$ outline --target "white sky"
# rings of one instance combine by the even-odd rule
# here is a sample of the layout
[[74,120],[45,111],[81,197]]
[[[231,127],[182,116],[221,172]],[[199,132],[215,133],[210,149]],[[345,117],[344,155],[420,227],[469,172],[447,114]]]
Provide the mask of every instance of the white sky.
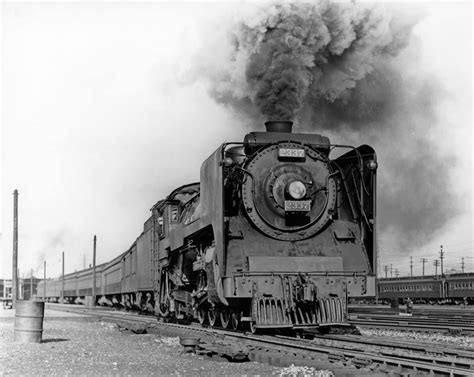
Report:
[[[59,276],[61,269],[61,251],[66,253],[66,273],[82,269],[84,261],[91,263],[93,234],[98,236],[98,263],[106,262],[126,250],[139,234],[153,204],[177,186],[198,180],[200,163],[223,141],[241,140],[248,128],[212,100],[200,80],[190,83],[182,79],[192,65],[195,54],[206,48],[206,33],[224,33],[225,25],[213,29],[202,25],[217,24],[231,10],[238,12],[240,6],[212,3],[100,3],[40,2],[30,3],[4,2],[2,10],[2,93],[1,241],[0,278],[10,278],[13,224],[13,189],[19,189],[19,267],[21,276],[33,269],[35,275],[43,277],[43,260],[48,262],[48,276]],[[427,17],[414,29],[422,48],[422,65],[439,80],[449,94],[438,114],[450,127],[441,147],[455,152],[460,161],[452,185],[460,197],[472,196],[472,5],[466,2],[427,4]],[[432,258],[427,266],[429,272],[441,242],[445,245],[446,257],[445,266],[460,267],[460,257],[464,255],[467,267],[474,271],[471,198],[466,213],[451,223],[442,234],[421,250],[413,250],[415,272],[421,273],[419,257]],[[410,253],[391,250],[384,240],[380,265],[392,264],[403,272],[408,271]]]

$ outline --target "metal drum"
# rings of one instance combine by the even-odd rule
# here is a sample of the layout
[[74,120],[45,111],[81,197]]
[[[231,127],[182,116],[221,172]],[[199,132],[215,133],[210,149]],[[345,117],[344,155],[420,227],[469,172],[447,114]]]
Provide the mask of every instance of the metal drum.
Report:
[[23,300],[17,300],[15,304],[16,313],[15,316],[14,339],[15,342],[24,343],[41,343],[42,339],[44,311],[44,302],[40,302]]

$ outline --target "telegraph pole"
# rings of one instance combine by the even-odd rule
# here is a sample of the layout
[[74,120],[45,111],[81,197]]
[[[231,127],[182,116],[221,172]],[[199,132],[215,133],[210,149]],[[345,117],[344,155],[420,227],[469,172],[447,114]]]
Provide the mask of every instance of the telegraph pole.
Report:
[[443,260],[444,256],[443,249],[443,245],[440,245],[440,257],[441,263],[440,268],[441,266],[441,271],[440,275],[442,276],[444,275],[443,268]]
[[16,301],[18,298],[18,191],[16,188],[13,193],[14,197],[14,212],[13,219],[14,223],[13,234],[13,253],[12,274],[12,307],[15,308]]
[[435,276],[437,279],[437,269],[439,265],[439,260],[435,260],[433,264],[435,267]]
[[421,258],[420,260],[422,263],[422,275],[424,278],[425,272],[425,264],[428,260],[425,258]]
[[390,265],[390,274],[392,278],[393,276],[393,268],[391,263]]
[[464,265],[465,267],[464,261],[464,257],[460,258],[462,259],[461,263],[462,273],[464,273]]
[[410,276],[412,279],[413,275],[413,258],[414,257],[410,256]]
[[389,265],[388,267],[388,265],[384,265],[385,278],[389,277],[388,276]]
[[33,269],[31,269],[30,282],[30,298],[28,299],[32,300],[33,298]]
[[65,267],[64,258],[64,250],[62,253],[62,280],[61,278],[62,284],[60,285],[62,285],[60,298],[60,302],[63,303],[64,299],[64,283],[65,279],[64,274],[64,265]]
[[92,301],[91,306],[95,306],[96,298],[96,239],[97,241],[96,235],[94,235],[93,244],[93,273],[92,292]]
[[46,301],[46,261],[44,261],[44,275],[43,296],[44,301]]

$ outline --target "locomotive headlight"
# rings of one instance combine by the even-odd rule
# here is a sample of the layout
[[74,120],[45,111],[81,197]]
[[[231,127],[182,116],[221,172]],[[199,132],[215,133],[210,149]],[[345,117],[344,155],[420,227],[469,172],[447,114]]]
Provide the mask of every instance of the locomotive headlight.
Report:
[[374,160],[369,160],[366,164],[367,168],[372,171],[376,170],[378,167],[378,163]]
[[289,184],[288,188],[288,192],[290,196],[294,199],[302,199],[306,194],[307,190],[305,185],[300,181],[294,181]]

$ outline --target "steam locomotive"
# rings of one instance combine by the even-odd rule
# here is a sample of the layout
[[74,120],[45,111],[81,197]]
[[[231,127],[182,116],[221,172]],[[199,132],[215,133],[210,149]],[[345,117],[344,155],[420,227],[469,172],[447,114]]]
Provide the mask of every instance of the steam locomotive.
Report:
[[250,330],[332,326],[346,323],[348,297],[375,296],[376,256],[376,154],[369,145],[357,147],[330,144],[329,138],[317,134],[292,133],[292,121],[271,121],[266,123],[266,132],[248,132],[243,141],[222,144],[201,166],[200,182],[182,186],[154,205],[142,232],[129,249],[110,262],[90,269],[66,275],[63,279],[48,280],[38,287],[38,297],[54,301],[63,296],[66,302],[88,302],[148,310],[163,318],[174,319],[194,319],[205,325],[238,328],[245,324]]

